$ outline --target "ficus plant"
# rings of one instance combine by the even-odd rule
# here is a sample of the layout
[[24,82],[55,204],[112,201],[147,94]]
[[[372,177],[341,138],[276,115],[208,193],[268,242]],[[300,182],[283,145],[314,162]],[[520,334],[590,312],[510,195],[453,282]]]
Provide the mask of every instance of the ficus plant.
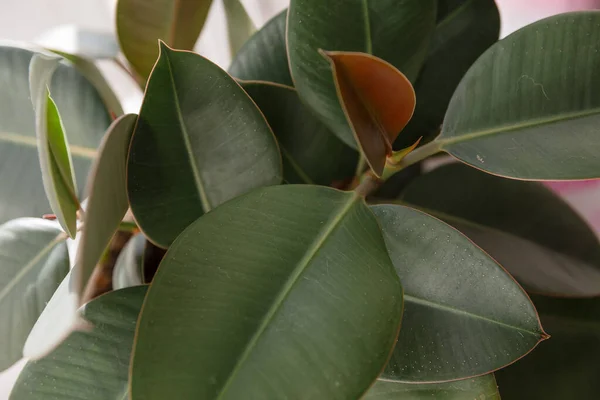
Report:
[[50,48],[10,44],[0,46],[0,369],[6,369],[24,356],[27,360],[10,396],[16,399],[499,399],[597,399],[600,394],[600,247],[596,235],[576,212],[538,181],[600,179],[600,11],[561,14],[533,23],[499,41],[499,13],[493,0],[296,0],[240,45],[255,29],[240,3],[226,0],[233,61],[227,71],[192,50],[212,2],[119,0],[115,19],[121,55],[111,55],[145,91],[138,114],[126,114],[91,58]]

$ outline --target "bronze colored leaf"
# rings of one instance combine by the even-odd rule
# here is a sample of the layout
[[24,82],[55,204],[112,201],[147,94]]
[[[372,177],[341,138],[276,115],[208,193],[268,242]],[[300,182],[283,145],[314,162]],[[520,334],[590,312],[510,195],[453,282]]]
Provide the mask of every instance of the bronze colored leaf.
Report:
[[377,176],[381,176],[386,162],[386,157],[392,154],[392,144],[402,129],[407,125],[413,114],[416,102],[415,92],[408,78],[392,65],[381,59],[365,53],[355,52],[332,52],[320,51],[331,63],[338,96],[354,134],[370,167]]

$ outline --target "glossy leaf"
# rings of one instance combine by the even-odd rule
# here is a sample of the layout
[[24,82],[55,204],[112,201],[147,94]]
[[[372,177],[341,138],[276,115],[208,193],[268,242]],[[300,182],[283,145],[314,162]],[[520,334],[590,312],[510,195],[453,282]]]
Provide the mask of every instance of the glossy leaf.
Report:
[[286,48],[285,33],[286,28],[287,8],[269,21],[245,43],[237,53],[229,68],[229,73],[235,77],[244,80],[273,82],[289,86],[294,86],[290,75]]
[[497,377],[503,399],[541,399],[552,400],[575,399],[595,399],[600,391],[600,367],[598,363],[600,356],[600,298],[580,299],[551,298],[533,295],[532,299],[540,313],[540,318],[551,336],[550,340],[543,343],[536,350],[519,362],[498,372]]
[[223,0],[227,25],[228,38],[231,56],[233,57],[239,50],[252,34],[256,32],[256,28],[240,0]]
[[40,360],[27,362],[11,393],[10,400],[32,399],[37,398],[49,400],[78,399],[85,400],[126,399],[128,391],[128,367],[137,319],[147,289],[144,285],[106,293],[85,305],[82,311],[83,316],[93,324],[93,328],[85,332],[74,332],[56,349],[52,353]]
[[215,64],[197,54],[172,50],[161,43],[161,53],[148,84],[145,96],[132,141],[128,163],[128,189],[131,208],[138,224],[151,241],[166,248],[180,232],[201,215],[224,202],[257,187],[278,184],[281,180],[281,160],[273,133],[256,105],[236,82]]
[[77,220],[77,212],[80,207],[76,192],[71,157],[62,121],[54,100],[50,97],[49,86],[53,74],[59,62],[59,58],[42,55],[34,55],[29,66],[29,80],[32,102],[36,116],[36,129],[38,156],[40,163],[44,189],[52,210],[61,226],[72,238],[76,236]]
[[485,253],[452,227],[417,210],[397,205],[378,205],[371,208],[379,220],[390,255],[404,288],[405,308],[398,342],[388,365],[382,375],[385,379],[409,382],[439,382],[481,375],[501,368],[524,356],[547,336],[542,329],[535,309],[526,294],[510,275]]
[[134,69],[144,80],[148,78],[159,53],[157,43],[159,39],[171,46],[178,49],[187,50],[193,49],[206,19],[212,0],[119,0],[117,4],[117,13],[116,25],[118,37],[122,51]]
[[469,70],[454,93],[445,118],[441,135],[436,141],[440,147],[465,163],[494,174],[515,178],[536,180],[545,179],[554,180],[600,178],[600,137],[595,130],[600,118],[600,93],[595,89],[600,83],[600,30],[596,29],[600,21],[600,10],[557,15],[531,24],[501,40],[485,52]]
[[[361,397],[380,372],[395,341],[402,311],[402,290],[376,221],[359,196],[329,188],[304,185],[286,185],[259,189],[228,202],[208,213],[188,227],[170,247],[151,285],[138,326],[132,369],[132,398],[272,399],[287,398],[352,399]],[[170,346],[155,346],[167,341]],[[200,375],[212,379],[197,379]]]
[[83,320],[77,312],[79,305],[79,296],[74,288],[73,271],[72,269],[64,278],[48,302],[31,330],[23,348],[23,357],[35,360],[44,357],[57,347],[61,343],[75,330],[84,330],[89,329],[89,325]]
[[377,176],[381,177],[386,162],[386,158],[392,154],[392,144],[400,132],[404,128],[411,118],[415,108],[415,92],[409,80],[392,65],[376,57],[363,53],[341,52],[322,52],[324,56],[330,60],[339,100],[351,126],[355,138],[372,170]]
[[497,260],[518,280],[529,290],[561,296],[592,296],[600,294],[600,245],[595,233],[570,206],[540,183],[509,180],[487,174],[461,164],[454,164],[441,167],[413,181],[400,197],[400,201],[419,208],[428,213],[442,219],[460,230]]
[[428,56],[415,84],[417,103],[414,115],[397,141],[396,148],[406,147],[415,142],[422,135],[425,141],[432,140],[439,131],[451,98],[462,77],[482,53],[499,39],[500,19],[498,9],[494,0],[438,0],[438,21],[432,38]]
[[91,170],[87,192],[87,203],[81,237],[77,252],[74,274],[75,286],[81,302],[89,300],[85,294],[85,289],[94,269],[100,260],[111,239],[118,228],[129,207],[127,192],[126,173],[127,155],[136,118],[136,114],[127,114],[114,121],[110,127],[99,149],[98,155]]
[[143,284],[144,255],[146,247],[146,238],[141,234],[137,234],[129,240],[122,250],[117,259],[113,272],[112,282],[114,290]]
[[468,399],[479,400],[500,400],[500,396],[496,382],[493,374],[488,374],[480,377],[463,380],[444,383],[416,384],[410,384],[391,381],[377,380],[373,387],[369,390],[363,400],[428,400],[432,399],[441,400],[464,400]]
[[0,225],[0,321],[0,371],[6,369],[22,358],[23,347],[29,333],[40,314],[69,269],[69,257],[65,243],[66,237],[57,224],[49,221],[31,218],[20,218]]
[[371,54],[388,62],[405,74],[411,81],[415,79],[427,55],[427,49],[435,26],[436,8],[436,0],[357,0],[326,2],[319,0],[291,0],[289,9],[287,33],[287,40],[291,74],[300,97],[333,132],[349,145],[356,148],[356,143],[339,101],[328,61],[319,54],[319,49],[326,51],[363,52]]
[[[51,212],[45,194],[39,165],[35,132],[35,119],[29,89],[29,64],[34,53],[29,50],[0,45],[0,159],[4,165],[11,168],[0,168],[0,180],[2,187],[0,194],[0,223],[23,216],[39,216]],[[63,62],[57,68],[53,75],[50,91],[59,111],[64,125],[68,140],[78,187],[80,190],[84,187],[89,167],[97,146],[110,122],[110,116],[97,91],[74,67]]]
[[326,128],[301,102],[295,90],[289,87],[263,82],[242,82],[243,88],[252,98],[265,116],[278,141],[283,161],[283,173],[284,181],[288,183],[303,183],[329,186],[335,181],[342,181],[353,176],[357,160],[357,153],[346,145]]

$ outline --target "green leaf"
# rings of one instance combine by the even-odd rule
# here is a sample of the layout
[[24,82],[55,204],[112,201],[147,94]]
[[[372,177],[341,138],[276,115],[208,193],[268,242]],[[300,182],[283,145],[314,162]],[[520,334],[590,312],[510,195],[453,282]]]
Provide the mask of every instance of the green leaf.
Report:
[[140,227],[151,241],[166,248],[182,230],[197,218],[222,203],[257,187],[278,184],[281,180],[281,159],[274,136],[259,109],[239,85],[225,72],[208,60],[194,53],[171,50],[162,42],[160,56],[149,81],[132,142],[128,164],[128,190],[132,211]]
[[352,51],[372,54],[392,64],[413,81],[416,77],[427,55],[427,48],[435,26],[436,0],[354,0],[330,2],[326,4],[321,0],[291,0],[288,18],[287,40],[291,74],[300,97],[333,132],[349,145],[356,148],[356,143],[338,99],[331,69],[327,60],[318,53],[319,48],[326,51]]
[[289,86],[293,86],[293,82],[290,75],[286,47],[285,34],[286,26],[287,8],[269,21],[245,43],[237,53],[229,68],[229,73],[237,78],[244,80],[261,81],[273,82]]
[[146,249],[146,238],[141,234],[137,234],[129,240],[122,250],[118,257],[113,271],[112,282],[114,290],[143,284],[144,253]]
[[371,208],[379,220],[390,255],[404,288],[405,308],[398,342],[388,365],[382,375],[385,379],[409,382],[439,382],[481,375],[502,368],[527,354],[542,340],[547,338],[540,324],[535,308],[521,287],[490,257],[459,232],[442,222],[417,210],[397,205],[378,205]]
[[294,88],[266,82],[247,82],[242,82],[242,87],[252,98],[261,110],[277,137],[282,155],[283,163],[283,178],[288,183],[305,183],[329,186],[335,181],[341,181],[353,177],[354,171],[358,157],[356,152],[347,146],[327,129],[301,102]]
[[146,285],[108,292],[87,304],[82,310],[83,316],[93,324],[93,328],[85,332],[73,332],[60,346],[47,356],[40,360],[27,362],[11,393],[10,400],[42,399],[49,400],[79,399],[84,400],[126,399],[128,391],[128,369],[136,322],[147,289]]
[[137,115],[133,114],[127,114],[114,121],[109,128],[99,149],[99,153],[90,172],[89,183],[86,189],[87,195],[87,202],[82,233],[77,251],[76,264],[73,277],[75,288],[82,302],[89,300],[85,294],[86,286],[96,265],[100,260],[111,239],[118,228],[129,207],[127,194],[126,171],[128,151]]
[[414,143],[422,135],[427,142],[438,133],[451,98],[461,79],[470,67],[485,50],[498,40],[500,29],[500,19],[498,9],[494,0],[438,0],[438,21],[434,32],[426,62],[415,84],[417,103],[415,114],[398,139],[395,147],[402,148]]
[[223,0],[224,8],[227,21],[227,28],[230,53],[232,57],[236,55],[239,50],[249,38],[251,36],[256,32],[256,28],[240,0]]
[[400,198],[401,202],[418,208],[445,221],[460,230],[498,261],[520,282],[529,290],[561,296],[592,296],[600,294],[600,245],[595,233],[569,205],[540,183],[516,181],[493,176],[461,164],[454,164],[441,167],[414,180],[405,190]]
[[146,81],[159,54],[157,43],[159,39],[175,48],[185,50],[192,50],[205,22],[212,0],[119,0],[117,4],[117,11],[116,26],[119,43],[125,56],[137,74]]
[[500,400],[500,396],[498,392],[498,388],[493,374],[489,374],[480,377],[445,383],[415,384],[410,384],[391,381],[377,380],[373,387],[369,390],[363,400],[369,400],[464,400],[469,399],[480,400]]
[[116,117],[123,115],[123,110],[119,100],[99,69],[93,61],[78,55],[71,54],[53,50],[51,51],[62,56],[77,68],[97,90],[105,105],[108,111]]
[[77,212],[80,207],[73,172],[71,157],[62,121],[55,103],[51,97],[48,87],[51,81],[52,76],[59,62],[59,57],[49,57],[41,54],[33,56],[29,68],[29,79],[31,95],[31,99],[36,116],[36,126],[37,146],[44,188],[51,207],[63,229],[73,238],[76,234],[77,224]]
[[[2,187],[0,194],[0,223],[23,216],[40,216],[51,211],[46,198],[38,161],[35,121],[29,87],[29,64],[34,52],[18,48],[0,45],[0,159],[4,165],[10,165],[10,168],[0,168],[0,180]],[[60,63],[53,75],[50,91],[60,113],[68,140],[78,187],[80,190],[84,187],[89,167],[97,146],[110,122],[110,117],[96,89],[71,65]]]
[[454,93],[445,117],[441,135],[435,140],[441,149],[468,164],[496,175],[529,180],[558,180],[596,178],[600,177],[600,137],[595,130],[600,120],[600,92],[596,89],[600,84],[600,30],[596,29],[600,22],[600,11],[590,11],[557,15],[531,24],[501,40],[485,52],[469,70]]
[[69,270],[69,258],[65,242],[66,236],[56,224],[45,220],[30,218],[20,218],[0,225],[0,312],[0,371],[6,369],[21,358],[26,339],[40,314]]
[[139,321],[132,365],[132,398],[274,399],[285,398],[359,399],[379,374],[396,339],[402,311],[402,288],[388,256],[377,222],[360,197],[354,194],[323,187],[303,185],[286,185],[259,189],[226,203],[200,218],[181,234],[169,249],[152,283]]
[[598,362],[600,358],[600,298],[580,299],[551,298],[533,295],[532,299],[540,314],[540,318],[550,334],[551,338],[522,360],[498,372],[497,377],[502,396],[507,399],[538,399],[553,400],[576,399],[596,399],[600,390],[600,366]]

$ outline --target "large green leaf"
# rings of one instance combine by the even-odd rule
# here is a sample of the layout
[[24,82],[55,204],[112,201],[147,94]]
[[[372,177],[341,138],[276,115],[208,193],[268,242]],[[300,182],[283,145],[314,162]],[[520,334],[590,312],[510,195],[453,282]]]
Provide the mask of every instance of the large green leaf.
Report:
[[409,146],[422,136],[427,140],[432,138],[439,130],[452,95],[460,81],[469,68],[485,50],[498,40],[500,28],[500,19],[498,9],[494,0],[438,0],[438,19],[426,62],[415,84],[417,105],[412,119],[397,140],[397,148],[403,148]]
[[144,285],[107,293],[86,304],[82,310],[83,317],[93,323],[93,328],[84,332],[74,332],[57,348],[43,359],[28,362],[21,373],[11,393],[10,400],[26,400],[35,399],[54,400],[75,399],[88,400],[127,399],[129,362],[137,318],[147,289]]
[[442,222],[417,210],[397,205],[379,205],[371,207],[381,225],[390,255],[404,288],[405,309],[399,339],[390,361],[382,376],[387,379],[409,382],[436,382],[459,379],[484,374],[503,367],[522,357],[546,337],[534,307],[521,287],[490,257],[459,232]]
[[540,183],[516,181],[493,176],[461,164],[454,164],[441,167],[414,180],[405,190],[400,198],[401,202],[417,207],[430,214],[442,219],[460,230],[497,260],[529,290],[562,296],[591,296],[600,294],[600,245],[595,233],[570,206]]
[[242,86],[257,104],[272,128],[278,141],[282,156],[284,166],[283,173],[284,180],[288,183],[302,183],[317,184],[329,186],[335,181],[342,181],[353,176],[358,157],[357,152],[346,145],[326,128],[301,102],[296,92],[293,88],[265,82],[243,82]]
[[369,390],[363,400],[429,400],[433,399],[438,400],[500,400],[500,396],[498,392],[498,388],[493,374],[489,374],[480,377],[445,383],[415,384],[410,384],[391,381],[377,380],[373,387]]
[[260,186],[278,184],[281,180],[281,159],[274,136],[260,111],[241,87],[224,71],[208,60],[194,53],[171,50],[162,43],[160,56],[149,81],[132,141],[128,164],[128,191],[133,213],[140,227],[151,241],[166,248],[182,230],[205,212],[234,197]]
[[31,329],[49,300],[69,270],[69,258],[65,241],[67,237],[55,223],[45,220],[30,218],[20,218],[0,225],[0,322],[0,371],[8,368],[22,357],[23,347]]
[[232,57],[236,55],[239,50],[250,37],[256,32],[256,28],[240,0],[223,0],[224,8],[227,21],[227,28],[230,53]]
[[52,210],[55,214],[58,221],[71,238],[75,238],[77,225],[77,212],[80,207],[76,192],[76,182],[74,181],[72,161],[63,124],[55,102],[51,97],[48,87],[59,62],[59,57],[52,57],[45,55],[34,55],[29,66],[29,81],[31,99],[36,117],[36,125],[37,146],[44,189]]
[[81,237],[77,251],[76,264],[74,271],[75,288],[82,301],[86,300],[84,293],[88,282],[96,265],[100,260],[111,239],[129,208],[127,193],[126,175],[127,155],[136,118],[136,114],[126,114],[112,123],[100,147],[98,155],[91,170],[87,190],[87,204],[85,208],[85,217]]
[[159,39],[176,49],[191,50],[195,44],[206,19],[212,0],[119,0],[117,4],[116,28],[121,48],[127,59],[134,69],[144,80],[148,78],[159,53],[157,43]]
[[436,141],[441,148],[465,163],[497,175],[523,179],[550,179],[554,180],[600,178],[600,136],[596,130],[600,119],[600,77],[600,10],[557,15],[531,24],[501,40],[485,52],[469,70],[454,93],[445,117],[441,135]]
[[131,238],[123,248],[116,261],[113,272],[112,279],[112,284],[114,289],[119,289],[142,284],[143,280],[144,254],[146,250],[146,238],[141,234],[137,234]]
[[349,145],[356,148],[356,143],[338,99],[329,62],[317,51],[321,49],[327,51],[354,51],[372,54],[392,64],[407,76],[410,80],[414,81],[427,55],[428,44],[435,26],[436,0],[339,0],[324,2],[320,0],[291,0],[288,16],[287,40],[291,74],[300,97],[333,132]]
[[132,369],[132,398],[275,399],[289,398],[358,399],[376,378],[387,359],[397,335],[402,311],[402,289],[386,250],[377,222],[362,200],[354,194],[323,187],[304,185],[286,185],[259,189],[226,203],[203,216],[180,235],[167,252],[150,288],[138,326]]
[[290,75],[286,47],[285,32],[286,28],[287,8],[269,21],[245,43],[236,55],[229,68],[229,73],[238,78],[243,80],[264,81],[277,83],[289,86],[293,86],[293,82]]
[[[29,89],[29,63],[34,53],[28,50],[0,45],[0,162],[4,167],[0,168],[0,180],[2,187],[0,194],[0,223],[15,218],[26,216],[40,216],[51,211],[44,190],[39,165],[35,132],[35,119]],[[91,161],[104,132],[110,123],[110,117],[97,91],[79,72],[65,61],[59,65],[53,76],[50,91],[62,118],[70,147],[78,188],[83,188]]]
[[533,399],[558,400],[570,399],[595,400],[600,392],[600,365],[598,361],[600,357],[600,298],[580,299],[551,298],[533,295],[532,300],[539,311],[541,320],[551,336],[549,340],[543,343],[533,352],[522,360],[498,372],[497,376],[501,394],[504,400]]

